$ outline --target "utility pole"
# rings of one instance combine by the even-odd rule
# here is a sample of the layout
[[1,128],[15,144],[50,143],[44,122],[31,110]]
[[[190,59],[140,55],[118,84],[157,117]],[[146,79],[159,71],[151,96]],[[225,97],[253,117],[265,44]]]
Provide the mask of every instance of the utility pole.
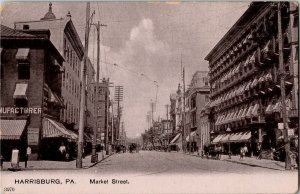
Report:
[[89,33],[89,29],[90,9],[90,2],[87,2],[86,9],[86,18],[85,37],[85,44],[84,59],[84,63],[82,68],[82,80],[81,95],[79,119],[79,135],[77,153],[76,168],[82,168],[82,161],[83,141],[84,123],[85,105],[85,101],[86,77],[86,66],[88,55],[88,47]]
[[151,126],[155,125],[154,124],[154,108],[155,104],[154,101],[153,103],[151,99],[151,105],[150,103],[151,107]]
[[114,116],[113,103],[114,103],[112,99],[111,101],[112,111],[112,118],[111,123],[112,121],[111,127],[111,131],[112,135],[111,140],[112,148],[115,149],[113,148],[114,142]]
[[[185,103],[185,69],[184,66],[182,70],[183,76],[182,75],[183,83],[183,133],[182,138],[184,143],[184,140],[185,128],[186,122]],[[181,56],[181,68],[182,66],[182,54]]]
[[123,99],[123,86],[115,86],[115,101],[117,101],[117,129],[116,133],[117,143],[120,135],[120,133],[119,135],[120,129],[120,101],[124,100]]
[[166,106],[165,104],[166,109],[167,123],[167,134],[168,138],[167,149],[169,146],[169,116],[168,118],[169,114],[169,106],[171,106],[167,104]]
[[278,7],[278,32],[279,52],[279,71],[280,81],[281,97],[282,111],[283,129],[283,133],[285,145],[285,151],[286,155],[285,160],[285,168],[286,170],[290,170],[291,168],[291,161],[289,156],[290,148],[290,143],[288,139],[288,135],[287,118],[285,98],[285,79],[286,73],[284,72],[283,61],[283,44],[282,33],[282,29],[281,18],[282,20],[281,13],[281,4],[279,1],[277,5]]

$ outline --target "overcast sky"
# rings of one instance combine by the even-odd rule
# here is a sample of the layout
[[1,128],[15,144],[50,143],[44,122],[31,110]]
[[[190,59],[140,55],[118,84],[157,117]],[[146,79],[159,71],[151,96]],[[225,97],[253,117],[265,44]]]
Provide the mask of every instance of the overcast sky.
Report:
[[[208,70],[208,62],[203,59],[214,46],[245,11],[251,2],[195,2],[173,3],[162,2],[158,3],[136,2],[92,2],[91,11],[95,10],[94,22],[99,21],[108,26],[101,29],[101,77],[108,77],[115,85],[124,85],[123,119],[128,137],[136,137],[147,128],[146,114],[150,109],[151,100],[155,101],[157,87],[157,105],[155,117],[167,118],[165,104],[170,104],[169,96],[176,91],[180,78],[180,57],[182,53],[182,60],[186,70],[186,84],[188,85],[194,72],[198,70]],[[38,2],[32,3],[22,2],[1,4],[1,20],[2,24],[13,28],[14,21],[38,20],[43,17],[48,10],[48,2]],[[57,18],[65,17],[69,10],[71,14],[73,22],[82,41],[84,40],[85,15],[86,3],[53,2],[52,9]],[[90,32],[90,40],[89,55],[92,61],[96,62],[96,42],[96,33],[93,27]],[[159,84],[156,88],[154,81]],[[116,62],[117,66],[111,65]]]

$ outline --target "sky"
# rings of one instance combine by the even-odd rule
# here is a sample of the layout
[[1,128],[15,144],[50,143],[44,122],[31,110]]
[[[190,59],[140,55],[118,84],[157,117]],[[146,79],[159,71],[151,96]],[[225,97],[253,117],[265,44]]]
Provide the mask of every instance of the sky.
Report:
[[[170,104],[170,94],[176,92],[181,78],[181,56],[182,64],[185,68],[186,86],[190,83],[193,74],[197,71],[208,71],[208,62],[204,60],[205,57],[245,11],[249,6],[251,2],[122,2],[91,2],[91,12],[95,11],[92,21],[108,25],[101,28],[101,51],[100,78],[109,77],[114,86],[120,85],[124,86],[123,111],[122,119],[128,137],[137,137],[148,128],[146,117],[150,109],[151,101],[156,102],[154,118],[166,119],[166,104]],[[49,2],[7,2],[1,4],[1,24],[12,27],[15,21],[38,20],[43,17],[48,10]],[[84,46],[85,18],[86,3],[74,2],[52,2],[52,9],[57,18],[65,17],[69,10],[74,24]],[[96,31],[93,26],[90,31],[89,44],[89,57],[96,66],[97,47],[96,38]],[[112,98],[115,92],[111,88]]]

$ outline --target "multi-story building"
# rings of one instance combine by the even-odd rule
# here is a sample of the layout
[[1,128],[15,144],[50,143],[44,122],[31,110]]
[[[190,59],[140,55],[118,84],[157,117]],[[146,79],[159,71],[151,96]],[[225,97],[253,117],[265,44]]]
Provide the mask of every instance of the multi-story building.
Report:
[[196,71],[193,76],[189,87],[185,94],[186,96],[186,128],[184,137],[187,141],[188,145],[191,144],[191,151],[196,151],[199,144],[204,145],[200,141],[200,137],[204,137],[202,138],[206,140],[209,135],[205,129],[200,127],[201,123],[200,124],[200,119],[201,111],[204,107],[209,101],[209,95],[210,91],[208,75],[208,71]]
[[78,129],[79,119],[80,100],[81,82],[81,63],[83,63],[84,48],[77,32],[71,18],[71,14],[69,13],[63,18],[57,18],[52,11],[52,5],[50,2],[48,11],[44,17],[39,20],[33,21],[25,21],[15,22],[15,29],[22,30],[35,30],[46,29],[50,30],[51,35],[50,39],[60,53],[64,57],[63,68],[64,66],[64,71],[62,75],[62,96],[64,100],[65,109],[61,110],[61,121],[67,124],[72,124],[76,130]]
[[[211,88],[211,94],[212,120],[214,124],[211,129],[216,136],[211,143],[219,143],[223,144],[224,151],[229,151],[229,144],[231,144],[231,152],[238,153],[240,146],[247,144],[251,152],[255,151],[258,143],[261,143],[263,149],[269,149],[272,147],[277,147],[281,145],[283,133],[278,124],[282,122],[282,114],[280,76],[285,74],[285,83],[286,101],[288,112],[288,127],[292,129],[290,133],[298,134],[298,125],[295,121],[298,117],[297,105],[298,91],[298,76],[298,39],[297,35],[298,29],[298,4],[294,2],[253,2],[245,12],[210,52],[205,58],[209,63],[209,72]],[[280,3],[283,38],[283,58],[284,72],[280,72],[279,65],[279,52],[278,15],[278,3]]]
[[109,143],[111,139],[111,134],[109,137],[108,128],[108,115],[110,103],[109,97],[110,93],[109,88],[109,79],[106,80],[105,78],[99,83],[95,83],[95,82],[90,85],[93,87],[95,92],[98,85],[98,95],[95,94],[95,100],[94,104],[96,112],[95,116],[97,117],[95,119],[97,131],[97,137],[101,139],[102,143],[105,143],[106,146]]
[[30,159],[42,158],[55,156],[61,143],[66,143],[72,140],[76,141],[77,135],[65,128],[59,120],[60,113],[60,109],[64,106],[61,97],[61,89],[62,79],[61,81],[62,66],[64,59],[55,47],[50,40],[50,34],[49,30],[34,30],[18,31],[1,25],[1,88],[0,92],[1,96],[1,155],[9,161],[12,148],[18,148],[21,153],[21,157],[24,156],[27,146],[31,147],[32,152]]
[[85,112],[86,112],[85,116],[85,120],[84,137],[86,144],[86,148],[85,152],[86,154],[90,152],[92,147],[92,138],[94,133],[94,129],[96,129],[95,110],[95,103],[94,92],[95,94],[94,88],[91,84],[95,82],[95,71],[93,65],[90,60],[89,57],[87,61],[86,74],[86,98],[85,96],[86,104],[85,102],[86,107]]

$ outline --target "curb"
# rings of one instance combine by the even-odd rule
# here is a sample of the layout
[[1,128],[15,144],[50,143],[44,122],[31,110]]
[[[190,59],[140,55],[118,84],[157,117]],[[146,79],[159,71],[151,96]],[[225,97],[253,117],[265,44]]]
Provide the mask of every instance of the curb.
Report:
[[95,166],[96,165],[102,162],[114,154],[110,154],[106,156],[103,156],[105,157],[100,160],[96,162],[85,168],[83,169],[88,169]]

